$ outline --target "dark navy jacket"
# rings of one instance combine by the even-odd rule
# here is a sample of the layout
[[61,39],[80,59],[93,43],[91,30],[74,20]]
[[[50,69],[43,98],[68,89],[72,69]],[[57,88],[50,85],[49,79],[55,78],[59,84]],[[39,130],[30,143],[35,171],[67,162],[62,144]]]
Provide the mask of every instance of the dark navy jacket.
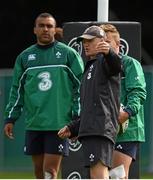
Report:
[[81,115],[79,121],[74,121],[68,126],[73,136],[78,135],[79,139],[86,136],[101,136],[105,137],[109,139],[114,143],[116,138],[118,125],[118,118],[120,106],[120,80],[121,64],[121,60],[118,55],[117,55],[111,50],[107,56],[98,55],[96,59],[88,61],[86,65],[83,77],[81,84]]

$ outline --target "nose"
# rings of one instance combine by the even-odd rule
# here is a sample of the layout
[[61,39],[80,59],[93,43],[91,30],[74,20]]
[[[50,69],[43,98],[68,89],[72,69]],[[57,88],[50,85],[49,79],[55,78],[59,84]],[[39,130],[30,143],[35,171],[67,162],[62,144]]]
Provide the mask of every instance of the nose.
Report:
[[44,25],[43,28],[44,31],[48,31],[48,29],[49,29],[47,25]]
[[88,42],[84,42],[83,44],[86,49],[89,45],[89,43]]

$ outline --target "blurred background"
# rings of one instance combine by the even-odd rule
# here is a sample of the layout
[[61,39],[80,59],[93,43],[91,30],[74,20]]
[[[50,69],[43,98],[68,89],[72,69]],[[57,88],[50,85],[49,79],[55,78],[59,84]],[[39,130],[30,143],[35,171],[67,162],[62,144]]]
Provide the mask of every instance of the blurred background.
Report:
[[[41,12],[47,11],[54,15],[57,20],[57,25],[61,28],[64,22],[83,21],[97,21],[97,0],[92,1],[74,0],[37,0],[14,0],[12,1],[4,1],[0,8],[0,25],[1,41],[0,56],[1,54],[0,68],[11,68],[14,64],[15,59],[16,55],[31,44],[35,42],[35,38],[33,35],[33,23],[36,16]],[[113,0],[109,0],[109,14],[108,21],[136,21],[141,22],[142,26],[142,64],[153,64],[153,51],[152,49],[153,35],[152,31],[153,27],[153,20],[152,7],[150,3],[152,1],[138,0],[131,1],[125,0],[119,0],[115,1]]]
[[[10,88],[12,73],[12,69],[14,65],[16,56],[23,50],[35,42],[35,37],[33,34],[33,26],[34,20],[39,13],[44,12],[48,12],[52,14],[57,21],[57,26],[62,28],[64,23],[69,22],[76,22],[97,21],[97,1],[69,0],[18,0],[11,1],[3,1],[0,7],[0,35],[1,33],[0,60],[0,178],[5,178],[4,174],[16,172],[19,176],[19,171],[25,171],[30,173],[29,178],[33,178],[31,159],[24,156],[23,154],[24,132],[24,123],[21,119],[16,125],[15,129],[16,135],[16,139],[12,141],[6,139],[3,134],[3,114],[6,103],[8,99],[8,93]],[[153,115],[152,109],[153,105],[153,52],[152,48],[153,36],[153,18],[151,1],[139,0],[130,1],[116,0],[109,0],[109,10],[108,21],[126,21],[141,22],[141,62],[145,71],[146,80],[147,84],[148,96],[145,107],[146,133],[146,141],[140,149],[140,175],[148,174],[150,178],[153,178],[153,158],[152,154],[153,150],[153,133],[152,131],[153,125],[152,121]],[[13,177],[17,178],[19,177],[11,175],[6,177],[9,178]],[[20,179],[23,176],[24,179],[29,177],[22,175],[20,175]]]

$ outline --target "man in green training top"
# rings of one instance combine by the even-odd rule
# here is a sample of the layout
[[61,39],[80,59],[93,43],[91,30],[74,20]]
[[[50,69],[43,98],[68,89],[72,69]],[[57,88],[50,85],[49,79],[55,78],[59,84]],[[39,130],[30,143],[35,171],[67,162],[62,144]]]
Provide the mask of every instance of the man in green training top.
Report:
[[[147,97],[145,77],[143,71],[142,67],[139,61],[134,58],[127,55],[121,55],[122,62],[121,85],[121,94],[120,98],[121,104],[121,109],[119,114],[119,118],[118,120],[122,131],[119,131],[116,141],[115,147],[113,155],[112,165],[113,169],[122,165],[124,166],[125,174],[124,180],[129,178],[129,172],[132,162],[136,160],[136,156],[138,152],[139,145],[145,141],[144,114],[144,105]],[[114,25],[106,23],[100,26],[105,32],[107,36],[107,41],[113,49],[116,54],[119,54],[120,44],[120,34],[118,30]],[[99,49],[101,53],[102,50]]]
[[57,135],[58,130],[70,122],[74,118],[80,115],[80,96],[79,92],[80,86],[80,79],[81,79],[84,67],[83,62],[79,54],[72,48],[60,42],[56,41],[54,35],[55,35],[56,21],[52,15],[48,13],[42,13],[35,19],[34,33],[37,39],[37,43],[24,50],[17,57],[14,69],[13,80],[8,104],[6,108],[5,117],[5,122],[4,131],[7,137],[13,138],[13,127],[15,122],[19,117],[22,111],[22,108],[25,107],[26,117],[25,116],[26,129],[24,153],[31,156],[34,164],[35,177],[39,179],[47,178],[48,179],[57,178],[58,172],[63,155],[68,155],[68,141],[60,139]]

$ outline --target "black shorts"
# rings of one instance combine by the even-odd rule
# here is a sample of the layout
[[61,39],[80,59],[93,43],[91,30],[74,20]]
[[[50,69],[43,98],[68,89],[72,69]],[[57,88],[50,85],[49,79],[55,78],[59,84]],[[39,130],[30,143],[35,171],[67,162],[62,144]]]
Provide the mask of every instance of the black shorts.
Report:
[[34,155],[47,153],[50,154],[58,154],[66,156],[68,156],[69,152],[69,143],[67,139],[62,139],[57,136],[58,131],[33,131],[27,130],[25,136],[25,140],[24,153],[27,155]]
[[136,159],[137,150],[140,143],[136,141],[134,142],[119,142],[115,144],[115,150],[123,153],[131,157],[132,157],[133,161],[137,160]]
[[112,157],[114,148],[114,144],[108,138],[97,136],[88,136],[90,137],[85,137],[81,138],[82,148],[84,155],[83,155],[84,157],[85,167],[89,167],[95,164],[100,160],[103,164],[109,168],[111,168],[112,162]]

